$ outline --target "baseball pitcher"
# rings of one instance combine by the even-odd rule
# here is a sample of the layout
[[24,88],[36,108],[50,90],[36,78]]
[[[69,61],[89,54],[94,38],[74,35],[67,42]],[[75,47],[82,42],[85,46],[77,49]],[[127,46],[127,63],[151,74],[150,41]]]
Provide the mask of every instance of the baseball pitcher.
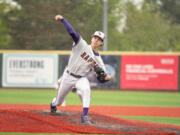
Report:
[[71,91],[72,87],[75,87],[82,92],[82,96],[83,112],[81,116],[81,122],[84,124],[91,124],[91,123],[88,119],[88,111],[90,106],[90,102],[91,92],[89,80],[87,79],[87,75],[91,72],[96,72],[97,76],[97,79],[102,83],[103,83],[110,80],[111,76],[107,75],[104,63],[99,53],[98,54],[98,50],[104,43],[105,36],[103,32],[97,31],[92,35],[91,39],[91,43],[89,46],[87,43],[73,28],[62,15],[55,15],[55,20],[64,24],[64,26],[69,34],[72,38],[74,42],[72,46],[72,52],[69,59],[67,68],[65,72],[63,74],[61,80],[61,84],[58,91],[56,98],[53,98],[53,99],[50,105],[50,109],[53,114],[57,111],[57,106],[62,104],[65,98],[70,91]]

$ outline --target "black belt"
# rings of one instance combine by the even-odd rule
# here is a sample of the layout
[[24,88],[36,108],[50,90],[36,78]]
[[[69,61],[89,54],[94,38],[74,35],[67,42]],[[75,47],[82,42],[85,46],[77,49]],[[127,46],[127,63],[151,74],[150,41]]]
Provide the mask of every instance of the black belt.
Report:
[[76,78],[81,78],[83,76],[77,75],[76,75],[72,73],[68,70],[67,69],[67,73]]

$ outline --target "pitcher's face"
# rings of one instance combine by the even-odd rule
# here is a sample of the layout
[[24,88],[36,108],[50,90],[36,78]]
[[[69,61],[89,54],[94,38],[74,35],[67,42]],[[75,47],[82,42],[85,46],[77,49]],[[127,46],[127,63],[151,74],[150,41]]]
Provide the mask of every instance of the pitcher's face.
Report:
[[104,45],[102,44],[104,44],[102,39],[97,36],[93,36],[91,40],[91,45],[95,46],[93,47],[99,47]]

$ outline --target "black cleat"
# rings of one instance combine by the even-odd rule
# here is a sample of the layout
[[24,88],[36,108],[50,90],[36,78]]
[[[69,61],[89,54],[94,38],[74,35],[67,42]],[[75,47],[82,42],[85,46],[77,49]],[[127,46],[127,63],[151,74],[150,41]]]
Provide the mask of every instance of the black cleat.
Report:
[[52,102],[50,105],[50,109],[51,113],[55,113],[57,111],[57,107],[56,106],[52,106]]
[[91,125],[92,123],[88,120],[88,116],[81,116],[81,123],[87,125]]
[[72,90],[73,93],[76,93],[77,92],[77,88],[73,87]]

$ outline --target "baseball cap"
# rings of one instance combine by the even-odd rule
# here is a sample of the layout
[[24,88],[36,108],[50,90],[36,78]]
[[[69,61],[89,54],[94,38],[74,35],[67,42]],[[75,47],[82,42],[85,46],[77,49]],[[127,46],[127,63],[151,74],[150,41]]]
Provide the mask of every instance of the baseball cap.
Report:
[[105,38],[105,34],[103,32],[99,31],[95,31],[93,35],[91,36],[97,36],[103,40],[103,42]]

